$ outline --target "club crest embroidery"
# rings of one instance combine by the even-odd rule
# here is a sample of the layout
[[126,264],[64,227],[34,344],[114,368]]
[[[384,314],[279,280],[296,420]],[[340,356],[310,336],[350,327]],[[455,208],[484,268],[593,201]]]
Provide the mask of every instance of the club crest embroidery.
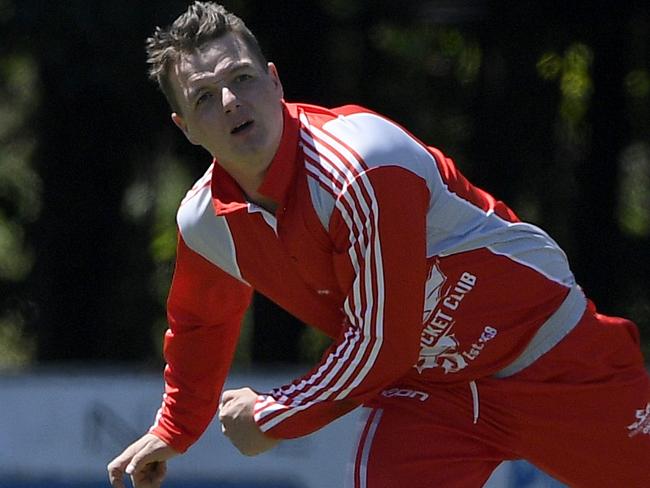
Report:
[[470,293],[476,282],[476,277],[468,272],[463,273],[459,280],[454,286],[446,287],[447,278],[440,269],[438,260],[431,267],[425,287],[425,303],[423,317],[423,330],[421,334],[419,360],[414,366],[420,374],[427,369],[440,367],[447,373],[453,373],[461,370],[467,366],[467,361],[459,351],[459,343],[452,330],[455,322],[453,315],[466,295]]
[[650,403],[648,403],[645,408],[636,411],[636,418],[637,420],[633,423],[627,426],[629,433],[629,437],[633,437],[640,434],[650,435]]

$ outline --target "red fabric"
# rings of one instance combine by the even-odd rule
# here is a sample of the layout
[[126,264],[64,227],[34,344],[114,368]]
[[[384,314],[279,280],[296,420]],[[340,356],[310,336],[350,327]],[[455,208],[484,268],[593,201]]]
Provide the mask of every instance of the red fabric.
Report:
[[[632,427],[639,419],[638,414],[650,404],[650,382],[639,350],[636,326],[627,320],[596,315],[589,311],[566,339],[527,369],[508,379],[483,378],[476,381],[480,417],[475,425],[472,393],[468,383],[433,388],[405,381],[396,385],[403,395],[381,396],[371,403],[380,419],[372,438],[358,447],[370,449],[371,455],[364,466],[358,454],[354,487],[377,488],[428,488],[434,486],[457,488],[481,487],[501,460],[526,459],[568,486],[580,488],[644,488],[650,486],[650,435]],[[427,394],[425,402],[422,395],[405,395],[409,389]],[[650,415],[644,425],[650,430]]]
[[[428,194],[422,180],[398,168],[390,167],[373,170],[364,175],[373,189],[377,207],[381,209],[376,224],[363,229],[367,245],[359,238],[353,245],[360,257],[359,270],[355,270],[348,253],[351,232],[338,212],[332,220],[334,240],[340,247],[340,252],[335,252],[334,263],[341,289],[350,290],[347,300],[351,309],[355,309],[354,301],[359,301],[356,311],[351,313],[327,355],[310,373],[275,392],[270,403],[266,397],[260,403],[265,405],[258,409],[258,425],[272,436],[286,438],[300,436],[316,430],[374,395],[381,389],[405,374],[417,360],[423,298],[422,284],[426,277],[427,265],[425,254],[425,217]],[[392,191],[397,186],[410,195],[412,212],[405,214],[399,201],[391,197]],[[381,241],[381,254],[377,255],[374,243]],[[350,205],[362,206],[354,197]],[[280,424],[274,424],[279,417],[287,417]],[[353,321],[357,314],[364,320]]]
[[177,262],[168,303],[168,315],[169,329],[165,334],[164,353],[167,364],[164,374],[165,384],[165,396],[154,425],[150,431],[178,451],[183,452],[201,435],[215,414],[225,378],[228,372],[239,334],[241,320],[251,298],[251,290],[188,249],[180,238],[177,253]]
[[[359,405],[377,398],[382,390],[397,385],[426,390],[432,399],[440,395],[425,417],[458,420],[459,403],[472,406],[467,383],[476,379],[480,389],[486,388],[484,423],[490,423],[490,406],[509,415],[510,396],[524,390],[527,401],[540,395],[513,380],[485,380],[514,360],[545,321],[558,309],[573,282],[571,272],[552,274],[565,263],[563,254],[539,232],[520,223],[508,207],[468,183],[448,158],[380,120],[358,107],[329,110],[314,106],[286,104],[283,139],[260,190],[279,204],[274,216],[248,204],[238,184],[217,163],[188,195],[178,215],[182,227],[176,269],[169,299],[169,329],[165,341],[165,398],[153,432],[181,452],[197,439],[213,417],[236,344],[241,320],[254,288],[309,325],[319,328],[334,339],[333,345],[308,375],[261,395],[254,414],[259,427],[272,437],[289,438],[308,434]],[[473,249],[426,257],[431,233],[444,251],[440,236],[464,243],[463,238],[493,238],[499,253],[484,243]],[[513,257],[507,254],[528,237],[517,234],[511,249],[507,234],[514,227],[534,236],[538,247]],[[552,272],[527,263],[526,258],[540,250]],[[433,290],[425,290],[432,278],[439,278],[438,299],[432,300]],[[588,342],[601,358],[609,342]],[[368,126],[391,139],[399,150],[368,132]],[[583,362],[576,371],[579,376],[595,369]],[[364,114],[353,122],[338,115]],[[319,208],[309,191],[318,187]],[[467,434],[481,450],[476,431]],[[373,167],[361,155],[375,158]],[[182,213],[190,207],[200,215]],[[219,253],[209,254],[218,241]],[[553,398],[541,402],[550,409]],[[421,444],[429,441],[412,433]]]

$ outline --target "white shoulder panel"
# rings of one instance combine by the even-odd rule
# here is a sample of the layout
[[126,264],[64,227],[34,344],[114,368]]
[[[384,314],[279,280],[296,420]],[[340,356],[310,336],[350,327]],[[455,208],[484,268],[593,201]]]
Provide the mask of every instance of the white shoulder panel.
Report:
[[237,261],[236,251],[232,235],[225,217],[216,215],[213,207],[210,186],[208,185],[193,191],[183,202],[177,213],[177,221],[181,235],[189,248],[226,272],[241,281],[246,283],[241,274]]
[[437,174],[437,170],[433,157],[423,146],[400,127],[386,119],[372,113],[359,113],[346,116],[341,116],[324,124],[323,131],[333,136],[358,153],[368,168],[384,166],[400,166],[411,171],[425,180],[428,185]]
[[[450,190],[439,171],[433,154],[403,129],[389,120],[371,113],[358,113],[339,117],[328,122],[320,129],[308,126],[309,132],[303,132],[303,139],[312,133],[314,139],[321,139],[344,155],[346,147],[356,152],[368,168],[387,166],[399,166],[414,173],[425,180],[430,193],[429,207],[427,213],[427,256],[443,256],[481,248],[485,248],[538,271],[550,279],[569,286],[575,282],[563,250],[544,232],[532,224],[507,222],[491,210],[486,211]],[[331,195],[310,178],[310,190],[313,204],[326,229],[333,207]],[[396,195],[403,199],[405,212],[409,209],[408,195],[400,195],[400,188],[395,188]],[[313,160],[326,160],[327,154],[317,157],[311,156]]]

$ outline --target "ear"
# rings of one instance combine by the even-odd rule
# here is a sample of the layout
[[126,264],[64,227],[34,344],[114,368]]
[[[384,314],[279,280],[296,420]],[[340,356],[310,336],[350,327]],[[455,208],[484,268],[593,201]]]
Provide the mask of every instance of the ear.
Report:
[[278,94],[280,98],[283,98],[284,96],[282,84],[280,79],[278,73],[276,66],[270,61],[267,66],[268,66],[268,73],[272,80],[276,88]]
[[195,145],[199,145],[192,137],[185,121],[182,116],[175,112],[171,113],[171,118],[174,123],[183,133],[190,143]]

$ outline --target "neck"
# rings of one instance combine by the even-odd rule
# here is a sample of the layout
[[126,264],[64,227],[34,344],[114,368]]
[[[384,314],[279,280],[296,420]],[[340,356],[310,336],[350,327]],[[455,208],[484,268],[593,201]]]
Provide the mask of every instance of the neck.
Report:
[[266,170],[260,173],[252,175],[240,174],[231,174],[231,175],[239,185],[243,191],[248,201],[249,201],[258,205],[272,213],[274,213],[278,205],[274,200],[258,192],[258,189],[261,185],[264,179],[266,172]]
[[252,190],[248,191],[242,187],[247,198],[247,200],[258,205],[268,211],[274,214],[278,206],[278,204],[272,199],[259,193],[259,192]]

